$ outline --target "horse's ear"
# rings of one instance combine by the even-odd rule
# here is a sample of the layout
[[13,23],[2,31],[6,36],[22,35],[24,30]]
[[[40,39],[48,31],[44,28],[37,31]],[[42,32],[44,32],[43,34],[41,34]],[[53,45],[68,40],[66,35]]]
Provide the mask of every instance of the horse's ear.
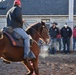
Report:
[[45,25],[45,22],[41,21],[41,24],[44,25]]

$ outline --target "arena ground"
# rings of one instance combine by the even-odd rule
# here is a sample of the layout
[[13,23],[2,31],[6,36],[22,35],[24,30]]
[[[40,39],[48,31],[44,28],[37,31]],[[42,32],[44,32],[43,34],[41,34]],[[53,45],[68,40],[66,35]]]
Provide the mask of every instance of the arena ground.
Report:
[[[40,75],[76,75],[76,53],[66,54],[61,54],[59,53],[54,55],[52,54],[53,55],[48,55],[48,56],[44,58],[40,56],[39,59],[39,67]],[[8,64],[4,63],[1,59],[0,61],[0,75],[25,75],[25,74],[27,71],[23,64],[19,62],[13,62],[10,64]]]

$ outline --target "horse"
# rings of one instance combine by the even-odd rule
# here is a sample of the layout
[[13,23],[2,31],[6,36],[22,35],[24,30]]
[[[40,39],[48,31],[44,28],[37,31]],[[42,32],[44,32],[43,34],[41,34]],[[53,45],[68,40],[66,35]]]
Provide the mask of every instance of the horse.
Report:
[[[24,64],[28,71],[27,75],[32,75],[34,71],[36,75],[39,75],[38,62],[39,57],[40,49],[38,45],[39,38],[40,39],[41,39],[46,43],[48,43],[49,35],[48,34],[48,30],[44,22],[39,22],[37,23],[36,23],[32,25],[29,26],[26,30],[26,31],[29,36],[30,34],[33,40],[33,43],[31,45],[30,50],[35,54],[36,58],[30,59],[28,62],[28,60],[23,58],[24,52],[24,47],[18,47],[12,46],[10,41],[8,37],[4,34],[1,32],[0,33],[0,57],[4,58],[2,59],[8,62],[10,61],[15,62],[22,62]],[[33,67],[31,66],[30,61],[33,63]]]

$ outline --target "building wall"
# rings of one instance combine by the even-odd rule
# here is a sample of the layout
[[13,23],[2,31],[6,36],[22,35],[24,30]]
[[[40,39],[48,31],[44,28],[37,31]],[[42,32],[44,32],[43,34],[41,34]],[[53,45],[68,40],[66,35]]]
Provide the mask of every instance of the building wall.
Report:
[[6,21],[5,16],[0,16],[0,29],[1,29],[6,25]]
[[[64,27],[62,26],[66,23],[68,23],[68,16],[48,16],[50,15],[46,16],[40,16],[42,15],[38,16],[37,15],[35,16],[29,16],[31,15],[26,16],[28,15],[24,16],[23,14],[23,19],[26,20],[27,24],[28,22],[28,25],[32,24],[36,22],[41,22],[42,21],[46,22],[47,26],[48,24],[50,28],[52,22],[57,22],[58,24],[58,25],[59,28]],[[0,16],[0,29],[4,27],[5,25],[6,27],[6,16],[4,15],[2,16]],[[76,25],[76,17],[74,17],[74,25]],[[25,29],[25,24],[24,27]]]
[[[39,16],[35,15],[37,16],[32,16],[28,15],[30,16],[23,16],[24,20],[25,19],[27,23],[32,24],[35,22],[39,22],[43,21],[46,22],[47,26],[48,24],[50,28],[52,22],[57,22],[58,23],[58,27],[61,28],[62,28],[65,23],[68,23],[69,26],[69,23],[68,16],[60,16],[62,15],[58,16],[52,16],[48,15],[47,17],[46,15],[40,16],[42,15]],[[74,23],[73,23],[75,27],[76,23],[76,16],[74,16]]]
[[33,24],[35,22],[39,22],[43,21],[46,22],[47,26],[48,24],[50,28],[52,22],[57,22],[58,24],[59,29],[60,28],[68,21],[68,17],[66,16],[62,16],[64,17],[60,16],[61,17],[56,16],[33,16],[35,17],[29,16],[24,17],[26,16],[23,17],[26,21],[27,22],[29,23],[30,20],[30,25],[32,23]]

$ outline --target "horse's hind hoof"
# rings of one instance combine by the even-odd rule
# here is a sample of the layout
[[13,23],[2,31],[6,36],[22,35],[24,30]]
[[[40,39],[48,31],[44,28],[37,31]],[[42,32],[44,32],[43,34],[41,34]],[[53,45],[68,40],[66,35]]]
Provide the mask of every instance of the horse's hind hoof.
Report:
[[3,60],[4,63],[9,64],[10,64],[10,62],[5,60]]

